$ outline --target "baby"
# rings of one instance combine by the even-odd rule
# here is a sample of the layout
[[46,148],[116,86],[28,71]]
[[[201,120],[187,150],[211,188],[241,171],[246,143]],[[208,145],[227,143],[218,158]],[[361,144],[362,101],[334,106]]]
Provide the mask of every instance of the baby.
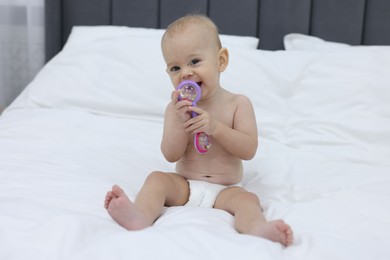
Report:
[[[263,237],[287,246],[293,242],[293,232],[289,225],[282,220],[267,221],[263,214],[258,197],[253,193],[246,191],[240,183],[243,176],[242,160],[251,160],[257,151],[258,137],[255,114],[250,100],[245,96],[229,92],[220,85],[220,74],[227,68],[229,60],[229,51],[221,46],[217,27],[209,18],[199,15],[188,15],[177,20],[169,25],[161,41],[162,53],[167,66],[166,70],[175,88],[184,80],[193,80],[201,87],[202,95],[197,107],[193,106],[189,100],[178,100],[179,90],[174,90],[171,95],[171,100],[166,108],[161,148],[164,157],[170,162],[176,162],[176,173],[155,171],[150,173],[133,203],[119,186],[114,185],[105,197],[105,207],[112,218],[127,230],[138,230],[151,226],[160,215],[165,206],[190,206],[211,207],[224,210],[233,215],[235,229],[240,233]],[[212,145],[207,153],[201,154],[194,148],[193,135],[202,132],[212,137]],[[191,118],[191,112],[195,112],[199,115]]]

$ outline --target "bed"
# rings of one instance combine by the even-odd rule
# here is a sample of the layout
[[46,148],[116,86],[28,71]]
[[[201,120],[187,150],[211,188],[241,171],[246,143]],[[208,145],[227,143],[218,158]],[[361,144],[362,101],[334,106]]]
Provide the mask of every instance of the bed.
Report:
[[[385,0],[305,0],[293,1],[271,0],[211,0],[207,1],[153,0],[132,1],[118,0],[51,0],[46,2],[46,52],[48,63],[0,117],[0,259],[277,259],[324,259],[384,260],[390,258],[390,77],[390,3]],[[176,18],[190,12],[198,12],[211,16],[220,28],[222,42],[230,51],[230,65],[221,77],[222,85],[230,91],[244,94],[251,98],[255,110],[259,132],[259,147],[254,159],[244,162],[244,187],[261,197],[264,214],[269,220],[281,218],[292,226],[295,236],[294,244],[288,247],[263,239],[237,233],[232,226],[233,217],[224,211],[206,208],[178,207],[167,208],[152,227],[139,231],[127,231],[114,222],[103,207],[104,196],[114,183],[121,185],[131,198],[135,197],[148,174],[153,170],[174,171],[174,164],[165,161],[160,151],[163,114],[172,89],[160,51],[159,41],[166,25]]]

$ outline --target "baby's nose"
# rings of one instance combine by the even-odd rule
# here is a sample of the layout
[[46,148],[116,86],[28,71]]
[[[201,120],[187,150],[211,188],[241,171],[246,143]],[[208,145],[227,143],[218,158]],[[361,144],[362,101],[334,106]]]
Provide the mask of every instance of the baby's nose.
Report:
[[189,68],[186,68],[182,69],[182,76],[181,74],[182,79],[186,79],[192,76],[193,74],[192,70]]

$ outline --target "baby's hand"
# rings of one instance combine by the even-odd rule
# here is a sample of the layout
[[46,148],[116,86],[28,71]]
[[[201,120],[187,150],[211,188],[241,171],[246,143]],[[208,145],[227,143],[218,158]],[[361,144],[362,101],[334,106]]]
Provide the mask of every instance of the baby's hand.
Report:
[[217,125],[217,122],[213,117],[212,118],[208,112],[198,107],[190,106],[189,108],[188,106],[188,111],[192,111],[198,114],[197,116],[189,120],[184,123],[184,127],[187,133],[188,132],[194,134],[201,132],[203,132],[209,135],[213,135]]
[[182,100],[180,101],[178,100],[180,92],[181,91],[175,90],[172,92],[171,99],[171,101],[175,111],[176,111],[176,116],[178,116],[183,123],[187,121],[191,118],[191,114],[190,113],[189,108],[192,104],[193,103],[187,100]]

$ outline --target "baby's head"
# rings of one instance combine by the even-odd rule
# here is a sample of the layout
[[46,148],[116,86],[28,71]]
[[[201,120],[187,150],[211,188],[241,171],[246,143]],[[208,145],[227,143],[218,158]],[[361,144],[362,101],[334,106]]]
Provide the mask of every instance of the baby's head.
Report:
[[202,93],[207,92],[207,89],[211,89],[219,86],[219,74],[227,68],[228,60],[228,52],[226,48],[222,48],[217,26],[207,17],[202,15],[187,15],[175,21],[169,25],[161,40],[161,45],[164,58],[167,65],[167,71],[174,86],[177,86],[182,80],[192,80],[197,82],[202,87]]
[[180,34],[186,34],[197,33],[193,30],[199,30],[199,33],[202,33],[204,37],[198,40],[204,41],[207,40],[209,44],[213,44],[209,46],[214,46],[218,50],[222,48],[221,42],[219,37],[218,28],[212,20],[206,16],[196,14],[192,15],[188,15],[180,18],[175,21],[168,26],[162,38],[161,44],[164,51],[164,45],[168,39],[179,33]]

